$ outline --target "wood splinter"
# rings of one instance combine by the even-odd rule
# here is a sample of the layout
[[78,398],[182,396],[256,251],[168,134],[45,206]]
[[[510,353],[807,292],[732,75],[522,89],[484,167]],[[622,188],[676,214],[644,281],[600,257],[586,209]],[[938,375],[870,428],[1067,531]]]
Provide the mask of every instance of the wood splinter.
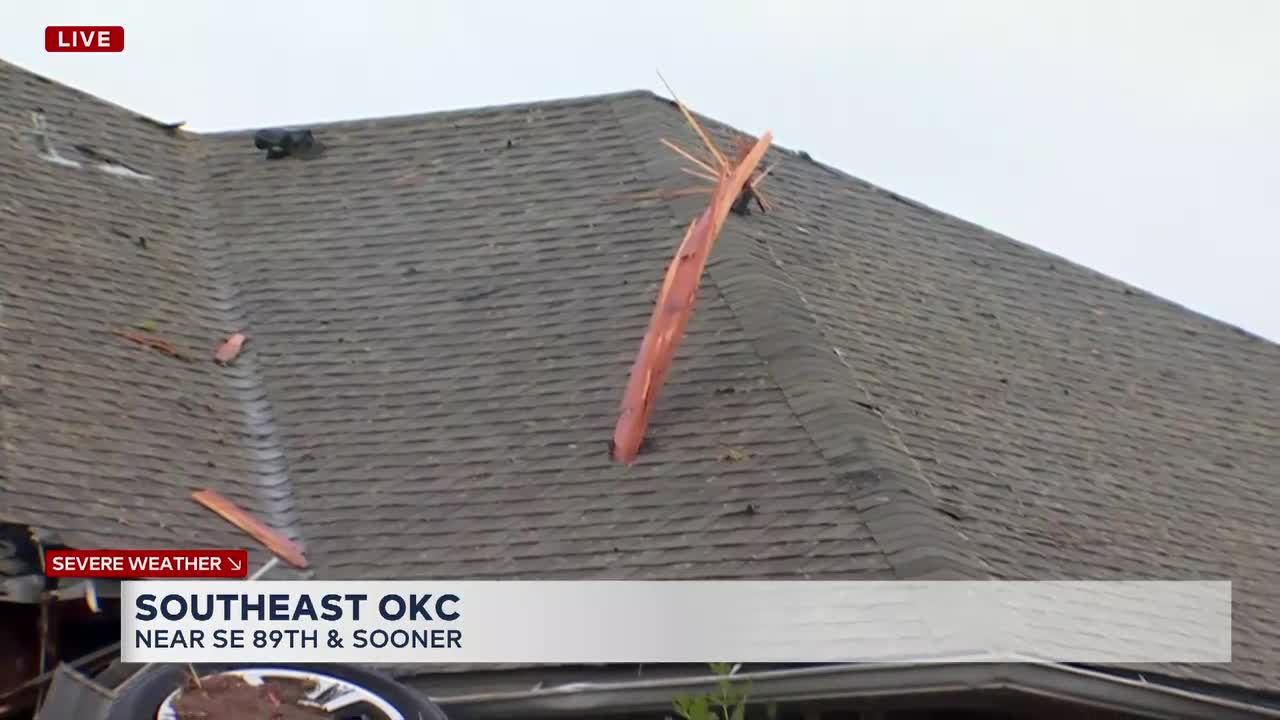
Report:
[[167,341],[122,330],[112,330],[113,334],[140,345],[160,351],[173,357],[179,359],[186,359],[176,347],[174,344]]
[[759,191],[758,184],[772,167],[755,177],[755,171],[772,141],[772,134],[766,131],[756,142],[740,141],[736,165],[729,163],[683,104],[676,98],[677,106],[707,148],[719,168],[718,173],[707,163],[665,139],[662,143],[700,167],[689,174],[715,173],[716,181],[709,206],[690,224],[664,278],[647,331],[633,366],[624,396],[611,447],[613,459],[626,463],[634,462],[643,441],[649,419],[692,314],[700,279],[715,242],[730,212],[738,205],[755,200],[764,211],[768,206]]

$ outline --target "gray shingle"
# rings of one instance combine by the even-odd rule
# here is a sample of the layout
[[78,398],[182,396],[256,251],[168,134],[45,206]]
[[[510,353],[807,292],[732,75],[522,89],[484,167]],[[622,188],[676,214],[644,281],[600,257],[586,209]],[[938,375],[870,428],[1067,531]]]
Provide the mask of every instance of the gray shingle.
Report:
[[[244,542],[186,497],[197,486],[222,490],[304,545],[321,578],[440,577],[1234,579],[1236,660],[1229,666],[1162,669],[1179,675],[1258,687],[1280,683],[1280,638],[1276,626],[1280,435],[1280,348],[1063,260],[931,210],[779,148],[765,162],[781,161],[768,184],[775,213],[730,219],[708,268],[698,308],[649,432],[654,445],[629,469],[606,457],[618,401],[664,269],[697,202],[615,201],[615,194],[688,184],[657,138],[696,144],[672,106],[644,92],[315,127],[327,151],[317,160],[268,162],[252,146],[252,134],[174,135],[121,109],[0,63],[0,490],[0,519],[52,527],[76,545],[221,545]],[[42,160],[27,135],[37,106],[69,158],[78,143],[109,149],[153,180],[122,178]],[[109,331],[149,319],[195,358],[188,364],[123,342]],[[208,359],[222,336],[239,329],[251,338],[239,363],[222,369]],[[747,450],[750,460],[722,462],[725,446]]]

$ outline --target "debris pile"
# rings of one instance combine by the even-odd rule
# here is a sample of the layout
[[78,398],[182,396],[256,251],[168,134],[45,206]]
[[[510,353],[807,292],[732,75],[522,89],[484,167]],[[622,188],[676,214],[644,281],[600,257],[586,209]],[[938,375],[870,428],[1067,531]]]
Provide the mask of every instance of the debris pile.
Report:
[[332,717],[328,711],[309,703],[305,699],[315,688],[314,682],[281,678],[266,679],[260,685],[252,685],[239,675],[223,674],[200,679],[190,678],[173,704],[177,720],[313,720]]

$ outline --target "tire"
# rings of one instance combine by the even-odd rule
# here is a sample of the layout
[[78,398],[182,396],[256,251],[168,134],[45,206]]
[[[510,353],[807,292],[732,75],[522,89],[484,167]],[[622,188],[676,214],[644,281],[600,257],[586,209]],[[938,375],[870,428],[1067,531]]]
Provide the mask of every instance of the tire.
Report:
[[[444,712],[435,704],[414,690],[382,674],[351,666],[336,664],[245,663],[241,664],[203,664],[194,666],[196,673],[202,677],[228,671],[258,668],[273,668],[322,674],[356,685],[378,696],[392,706],[407,720],[449,720]],[[171,693],[182,687],[190,676],[188,666],[158,665],[136,674],[117,689],[117,700],[112,704],[105,720],[154,720],[158,710]]]

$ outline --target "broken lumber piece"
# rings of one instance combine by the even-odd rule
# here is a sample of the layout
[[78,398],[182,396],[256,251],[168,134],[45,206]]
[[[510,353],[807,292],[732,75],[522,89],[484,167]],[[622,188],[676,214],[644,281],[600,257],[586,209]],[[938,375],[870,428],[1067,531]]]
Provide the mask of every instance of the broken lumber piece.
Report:
[[692,314],[700,279],[716,240],[731,210],[772,142],[772,133],[765,132],[737,165],[726,167],[715,187],[710,204],[690,226],[667,270],[649,325],[634,363],[622,403],[611,447],[614,460],[627,463],[633,462],[643,441],[653,409]]

